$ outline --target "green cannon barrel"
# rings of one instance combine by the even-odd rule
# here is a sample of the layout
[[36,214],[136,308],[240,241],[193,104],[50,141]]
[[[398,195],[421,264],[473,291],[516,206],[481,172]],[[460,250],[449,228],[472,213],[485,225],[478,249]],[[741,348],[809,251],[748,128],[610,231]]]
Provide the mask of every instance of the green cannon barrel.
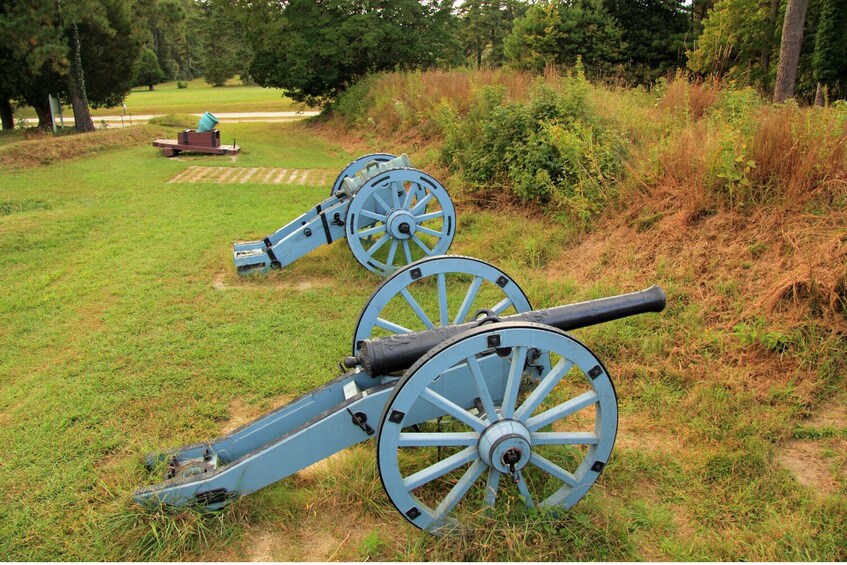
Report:
[[209,112],[205,112],[201,117],[198,123],[197,132],[209,132],[213,131],[215,127],[218,123],[218,119],[214,115]]
[[[499,322],[530,322],[544,324],[568,331],[647,312],[661,312],[666,304],[666,293],[658,286],[654,285],[646,290],[568,305],[533,311],[499,318]],[[448,326],[417,332],[398,334],[386,338],[363,340],[358,356],[345,359],[345,365],[349,367],[359,365],[373,377],[405,370],[437,345],[479,325],[479,321],[458,325]]]

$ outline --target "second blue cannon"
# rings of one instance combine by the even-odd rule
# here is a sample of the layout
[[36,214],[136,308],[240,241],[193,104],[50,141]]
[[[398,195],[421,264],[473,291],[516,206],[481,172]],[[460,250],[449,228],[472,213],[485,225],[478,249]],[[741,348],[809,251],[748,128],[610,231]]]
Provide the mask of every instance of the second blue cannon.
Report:
[[239,273],[265,272],[288,265],[322,245],[344,238],[357,261],[370,271],[385,276],[414,261],[425,257],[446,254],[453,240],[456,226],[455,208],[447,191],[435,178],[413,167],[407,155],[397,156],[385,153],[364,155],[350,163],[337,177],[326,200],[261,240],[235,243],[234,248],[234,264]]

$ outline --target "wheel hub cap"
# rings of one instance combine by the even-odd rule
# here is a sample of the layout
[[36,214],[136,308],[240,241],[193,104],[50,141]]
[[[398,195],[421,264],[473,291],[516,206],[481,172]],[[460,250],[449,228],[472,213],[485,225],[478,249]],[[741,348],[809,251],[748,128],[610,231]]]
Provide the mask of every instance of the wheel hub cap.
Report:
[[529,430],[520,422],[516,420],[501,420],[488,427],[481,435],[478,446],[481,459],[489,466],[505,474],[512,474],[522,469],[529,461],[531,454],[531,444]]
[[416,228],[416,224],[414,216],[407,210],[396,210],[390,214],[386,222],[386,228],[389,235],[394,238],[399,239],[409,239],[415,234]]

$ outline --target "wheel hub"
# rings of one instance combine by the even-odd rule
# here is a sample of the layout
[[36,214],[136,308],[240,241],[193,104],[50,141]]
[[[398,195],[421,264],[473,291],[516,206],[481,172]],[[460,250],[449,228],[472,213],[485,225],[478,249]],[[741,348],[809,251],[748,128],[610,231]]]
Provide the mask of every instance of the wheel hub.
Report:
[[409,239],[415,234],[416,228],[416,222],[412,213],[407,210],[394,210],[388,217],[386,223],[386,230],[391,237],[398,239]]
[[482,434],[478,444],[480,456],[484,463],[504,474],[514,474],[522,469],[529,461],[531,454],[531,443],[529,430],[520,422],[516,420],[501,420],[489,426]]

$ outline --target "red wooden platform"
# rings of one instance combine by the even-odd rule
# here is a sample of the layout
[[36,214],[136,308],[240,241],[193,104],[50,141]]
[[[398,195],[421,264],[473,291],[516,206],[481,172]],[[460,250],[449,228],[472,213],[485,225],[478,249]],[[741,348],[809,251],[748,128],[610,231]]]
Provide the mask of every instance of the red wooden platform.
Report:
[[178,139],[157,139],[152,142],[153,147],[162,147],[164,156],[171,157],[177,155],[182,151],[224,155],[236,155],[241,148],[237,145],[220,145],[220,134],[219,130],[214,130],[210,132],[198,132],[191,130],[186,130],[178,134]]

